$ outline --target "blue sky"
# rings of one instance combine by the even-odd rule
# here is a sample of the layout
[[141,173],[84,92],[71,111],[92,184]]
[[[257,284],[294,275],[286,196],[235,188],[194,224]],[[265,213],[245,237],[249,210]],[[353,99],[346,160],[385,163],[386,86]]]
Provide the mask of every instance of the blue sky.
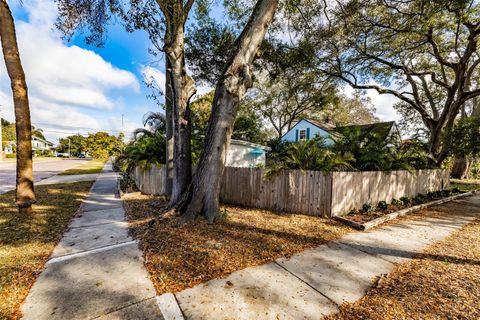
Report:
[[[105,45],[101,48],[86,45],[81,34],[66,43],[53,25],[57,14],[53,0],[23,0],[23,5],[17,0],[11,0],[10,4],[14,15],[21,58],[25,70],[29,92],[32,124],[43,129],[47,138],[56,144],[58,138],[77,133],[87,134],[88,132],[107,131],[116,135],[122,130],[122,115],[124,116],[123,129],[127,135],[136,128],[142,126],[142,116],[149,111],[160,111],[159,107],[151,100],[147,98],[149,91],[142,82],[146,78],[155,78],[161,87],[164,86],[163,59],[151,57],[148,51],[150,44],[147,34],[142,31],[127,34],[121,25],[111,25]],[[12,97],[10,87],[4,64],[0,62],[0,116],[10,121],[14,121]],[[396,100],[389,96],[369,92],[368,94],[377,108],[377,115],[385,121],[399,118],[391,107]],[[210,88],[198,86],[198,94],[206,92]]]
[[[17,1],[10,1],[15,20],[20,52],[27,79],[33,124],[44,129],[45,135],[54,142],[60,137],[77,132],[84,133],[102,130],[117,134],[122,130],[122,113],[124,117],[124,129],[127,133],[140,126],[143,114],[149,111],[159,111],[158,106],[151,100],[146,98],[149,91],[143,84],[144,77],[156,77],[160,84],[164,82],[163,61],[155,61],[148,53],[150,42],[146,33],[142,31],[127,34],[121,25],[114,25],[110,28],[105,46],[101,48],[86,45],[81,34],[68,42],[62,41],[60,34],[52,27],[57,13],[54,1],[36,0],[24,0],[22,5]],[[14,120],[9,82],[3,63],[0,67],[0,96],[1,116],[10,121]]]

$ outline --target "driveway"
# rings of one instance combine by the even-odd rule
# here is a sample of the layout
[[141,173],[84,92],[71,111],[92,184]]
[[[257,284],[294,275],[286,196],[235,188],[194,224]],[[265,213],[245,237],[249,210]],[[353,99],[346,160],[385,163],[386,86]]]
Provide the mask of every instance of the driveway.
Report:
[[[51,158],[53,159],[35,159],[33,165],[35,182],[39,181],[59,173],[70,168],[86,163],[89,160],[67,159]],[[0,161],[0,195],[15,188],[16,174],[16,162],[11,160]]]

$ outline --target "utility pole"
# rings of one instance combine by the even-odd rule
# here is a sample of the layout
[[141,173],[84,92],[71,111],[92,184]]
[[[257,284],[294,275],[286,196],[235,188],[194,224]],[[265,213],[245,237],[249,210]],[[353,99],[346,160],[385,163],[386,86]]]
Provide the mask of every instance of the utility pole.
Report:
[[71,155],[71,142],[70,138],[68,138],[69,142],[69,151],[68,155],[70,156],[68,156],[70,159]]

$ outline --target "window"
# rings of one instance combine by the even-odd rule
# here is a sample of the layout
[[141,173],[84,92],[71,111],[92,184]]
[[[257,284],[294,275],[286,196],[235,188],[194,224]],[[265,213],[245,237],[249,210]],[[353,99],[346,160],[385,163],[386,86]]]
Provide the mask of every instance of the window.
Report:
[[306,140],[307,136],[306,138],[306,131],[305,129],[301,129],[300,131],[299,129],[299,140]]

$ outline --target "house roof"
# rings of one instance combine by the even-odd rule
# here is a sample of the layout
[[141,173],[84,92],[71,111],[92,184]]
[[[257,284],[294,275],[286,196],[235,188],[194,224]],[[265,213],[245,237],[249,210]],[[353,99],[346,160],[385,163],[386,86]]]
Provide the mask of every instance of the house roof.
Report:
[[231,139],[231,144],[241,145],[253,148],[256,148],[268,151],[272,150],[269,147],[254,143],[241,140],[233,139]]
[[335,130],[336,126],[332,123],[322,122],[315,120],[307,119],[303,119],[322,129],[328,132]]
[[32,136],[32,140],[35,139],[41,142],[44,142],[45,143],[53,146],[54,145],[53,143],[42,138],[37,136]]
[[371,133],[374,133],[381,137],[387,138],[393,127],[400,138],[398,130],[394,121],[390,121],[388,122],[384,122],[374,123],[362,125],[356,125],[340,126],[336,128],[336,131],[342,134],[348,130],[356,130],[356,129],[360,130],[363,135],[367,135]]

